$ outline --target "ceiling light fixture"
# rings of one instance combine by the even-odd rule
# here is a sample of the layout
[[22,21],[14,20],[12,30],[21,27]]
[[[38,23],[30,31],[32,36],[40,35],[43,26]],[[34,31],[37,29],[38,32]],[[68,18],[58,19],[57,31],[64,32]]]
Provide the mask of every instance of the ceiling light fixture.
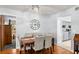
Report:
[[38,30],[40,27],[39,14],[39,6],[37,5],[32,5],[33,16],[32,14],[33,18],[31,21],[31,29],[36,30]]
[[39,5],[32,5],[32,10],[37,13],[39,12]]

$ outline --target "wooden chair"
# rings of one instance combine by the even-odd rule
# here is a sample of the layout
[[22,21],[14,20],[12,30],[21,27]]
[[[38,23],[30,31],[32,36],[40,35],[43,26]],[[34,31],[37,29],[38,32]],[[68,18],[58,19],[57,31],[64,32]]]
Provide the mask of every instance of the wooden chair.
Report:
[[52,38],[52,40],[53,50],[54,52],[54,38]]
[[75,34],[74,39],[74,54],[76,51],[78,55],[79,49],[79,34]]

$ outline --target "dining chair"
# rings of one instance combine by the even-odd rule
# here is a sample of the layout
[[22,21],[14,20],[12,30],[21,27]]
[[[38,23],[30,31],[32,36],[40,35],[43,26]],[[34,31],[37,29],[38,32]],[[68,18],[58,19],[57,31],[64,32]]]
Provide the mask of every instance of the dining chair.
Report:
[[49,52],[53,53],[52,52],[52,36],[45,36],[45,49],[49,49]]
[[24,48],[21,40],[20,36],[17,37],[19,44],[19,49],[21,55],[21,52],[23,49]]
[[39,37],[35,37],[35,41],[33,49],[35,52],[36,53],[38,51],[43,51],[43,47],[44,49],[43,45],[44,41],[44,37],[42,36],[37,36]]
[[76,51],[78,55],[79,49],[79,34],[75,34],[74,39],[74,54]]
[[24,49],[24,47],[22,43],[21,38],[19,35],[17,38],[18,39],[19,47],[20,54],[21,54],[23,49]]
[[30,51],[31,47],[30,46],[26,46],[26,49],[25,46],[23,44],[21,37],[18,37],[18,39],[20,47],[20,54],[21,54],[23,50],[25,54],[27,50],[27,53],[29,49]]

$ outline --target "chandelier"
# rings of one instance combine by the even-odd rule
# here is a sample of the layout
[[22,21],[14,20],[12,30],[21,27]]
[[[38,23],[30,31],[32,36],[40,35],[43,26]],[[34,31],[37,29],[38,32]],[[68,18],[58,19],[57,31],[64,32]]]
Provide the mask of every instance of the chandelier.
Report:
[[39,5],[32,5],[32,10],[36,13],[40,12],[39,11]]
[[32,5],[33,16],[32,14],[33,18],[31,21],[31,29],[36,30],[38,30],[40,27],[39,14],[39,6],[37,5]]

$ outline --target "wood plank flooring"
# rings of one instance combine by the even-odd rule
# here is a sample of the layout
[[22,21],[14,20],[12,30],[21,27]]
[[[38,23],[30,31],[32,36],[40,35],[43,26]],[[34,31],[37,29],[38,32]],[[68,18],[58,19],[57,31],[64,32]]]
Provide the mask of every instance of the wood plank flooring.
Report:
[[[54,47],[55,47],[53,52],[53,48],[52,50],[52,54],[73,54],[73,52],[67,50],[55,45]],[[20,53],[18,49],[10,49],[6,50],[0,51],[0,54],[20,54]],[[50,50],[46,49],[44,49],[44,50],[36,52],[28,50],[30,51],[26,52],[26,54],[51,54]],[[23,50],[22,53],[23,54],[25,54]]]

